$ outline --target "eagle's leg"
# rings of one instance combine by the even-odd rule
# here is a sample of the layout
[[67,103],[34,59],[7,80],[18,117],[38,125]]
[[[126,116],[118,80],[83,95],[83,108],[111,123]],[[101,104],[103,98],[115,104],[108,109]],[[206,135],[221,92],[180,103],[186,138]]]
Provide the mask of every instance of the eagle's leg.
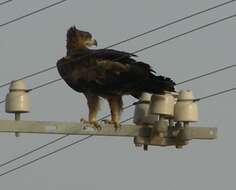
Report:
[[122,109],[122,97],[120,96],[111,96],[107,97],[107,99],[108,100],[111,111],[111,119],[110,123],[108,120],[107,124],[108,123],[114,124],[116,129],[118,129],[120,126],[120,117]]
[[87,103],[89,111],[88,121],[84,120],[82,117],[81,122],[92,124],[98,129],[101,129],[101,127],[97,121],[96,119],[97,113],[99,109],[99,97],[95,95],[87,94],[85,94],[87,101]]

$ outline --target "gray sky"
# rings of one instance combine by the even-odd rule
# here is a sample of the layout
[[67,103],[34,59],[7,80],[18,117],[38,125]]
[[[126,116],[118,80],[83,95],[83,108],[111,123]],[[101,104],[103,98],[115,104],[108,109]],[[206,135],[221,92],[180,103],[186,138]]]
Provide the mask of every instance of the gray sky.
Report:
[[[134,147],[131,139],[122,138],[94,137],[81,144],[6,176],[0,178],[1,187],[5,190],[20,189],[32,189],[36,190],[47,189],[56,189],[60,190],[69,189],[97,190],[140,189],[166,189],[171,190],[180,189],[184,190],[219,189],[235,187],[236,168],[235,163],[236,156],[235,151],[235,104],[234,100],[235,94],[231,93],[203,101],[199,103],[200,117],[199,126],[218,127],[219,131],[219,138],[215,141],[192,141],[190,145],[181,150],[176,150],[172,148],[151,147],[149,152]],[[65,37],[66,31],[70,26],[75,25],[80,29],[90,31],[98,42],[100,49],[113,43],[176,19],[218,4],[224,2],[217,0],[180,0],[176,1],[166,0],[119,0],[102,0],[98,1],[86,0],[70,0],[62,5],[48,10],[19,22],[0,28],[1,73],[0,78],[1,83],[9,81],[30,73],[55,65],[57,60],[65,55]],[[148,63],[160,74],[168,76],[178,82],[215,69],[235,63],[235,36],[236,28],[234,19],[227,21],[143,52],[139,54],[138,60]],[[86,117],[88,113],[85,98],[72,90],[62,81],[60,82],[33,92],[31,96],[33,106],[30,114],[24,115],[24,119],[37,120],[68,121],[78,121],[82,117]],[[126,51],[134,51],[143,47],[189,30],[200,25],[234,14],[236,10],[236,2],[224,7],[170,27],[114,48]],[[57,137],[52,135],[30,135],[22,134],[20,138],[15,138],[13,134],[0,134],[0,162],[5,161],[45,143]],[[236,87],[235,68],[206,78],[182,85],[178,89],[192,89],[196,97],[204,96],[221,90]],[[0,7],[0,24],[56,1],[17,0]],[[44,150],[16,163],[1,169],[2,172],[70,142],[81,137],[73,136]],[[58,72],[54,70],[27,80],[27,84],[29,88],[59,77]],[[3,104],[1,106],[1,118],[9,119],[14,116],[5,113]],[[99,114],[101,116],[109,112],[105,101]],[[123,119],[133,115],[133,109],[123,112]],[[0,91],[1,100],[5,97],[8,89],[3,87]],[[125,96],[124,105],[131,103],[134,99]]]

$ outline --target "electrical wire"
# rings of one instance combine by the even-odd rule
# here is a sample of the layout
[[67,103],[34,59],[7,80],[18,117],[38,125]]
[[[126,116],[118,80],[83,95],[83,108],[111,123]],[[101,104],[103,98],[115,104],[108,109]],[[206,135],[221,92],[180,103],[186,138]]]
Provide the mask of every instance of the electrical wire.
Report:
[[62,0],[57,2],[56,2],[44,7],[37,10],[31,12],[19,17],[13,19],[4,23],[0,24],[0,27],[3,27],[12,23],[14,23],[25,18],[36,14],[50,8],[54,7],[67,1],[69,0]]
[[43,148],[55,143],[63,139],[69,135],[64,135],[51,141],[47,143],[32,150],[18,156],[12,159],[1,164],[0,163],[0,168],[9,164],[13,162],[29,155],[39,150],[43,149]]
[[231,92],[236,90],[236,87],[229,89],[217,92],[206,96],[204,96],[200,98],[195,99],[195,101],[198,101],[196,102],[203,100],[211,98],[217,96]]
[[193,29],[191,30],[180,34],[172,37],[168,39],[162,41],[151,45],[143,48],[136,51],[132,52],[134,54],[144,51],[153,47],[156,46],[160,45],[173,40],[189,34],[203,29],[208,27],[222,22],[233,18],[236,17],[236,14],[232,14],[234,15],[228,16],[223,18],[207,24]]
[[57,78],[57,79],[44,83],[40,85],[34,87],[28,90],[28,92],[30,92],[41,88],[49,85],[59,81],[63,79],[61,78]]
[[[56,153],[66,149],[75,145],[81,143],[90,138],[94,136],[92,135],[88,135],[90,136],[87,136],[81,139],[75,141],[67,145],[57,149],[49,153],[45,154],[44,155],[30,161],[16,167],[0,174],[0,178],[1,177],[8,174],[13,172],[17,170],[27,166],[36,162],[52,155]],[[126,119],[120,123],[124,123],[132,119],[133,119],[133,117],[129,117],[131,118]]]
[[[198,12],[193,13],[187,16],[170,22],[164,25],[156,27],[152,29],[146,31],[142,33],[136,35],[132,37],[126,39],[119,42],[117,42],[102,49],[107,49],[127,42],[138,38],[156,31],[163,29],[167,27],[175,24],[193,17],[207,12],[213,10],[231,3],[235,2],[236,0],[231,0],[217,5],[203,10]],[[31,74],[23,76],[23,77],[16,79],[18,80],[22,80],[27,79],[40,74],[51,70],[56,68],[56,66],[52,66],[52,67],[47,68]],[[0,88],[10,85],[11,82],[7,82],[1,85],[0,84]],[[7,23],[3,24],[6,25],[6,24]],[[26,17],[25,15],[24,17]],[[11,22],[10,20],[9,22]],[[1,24],[0,26],[1,28]],[[89,56],[88,54],[87,56]]]
[[65,150],[65,149],[70,147],[76,144],[78,144],[92,137],[92,135],[88,135],[90,136],[87,136],[72,143],[57,149],[49,153],[45,154],[44,155],[39,157],[35,159],[25,163],[14,168],[6,171],[6,172],[1,173],[0,176],[1,177],[5,175],[13,172],[19,169],[29,165],[40,160],[56,153],[60,151]]
[[6,102],[5,98],[4,100],[0,101],[0,104],[2,104]]
[[0,2],[0,6],[11,2],[14,0],[6,0],[8,1]]
[[193,17],[207,12],[218,8],[234,2],[236,1],[236,0],[230,0],[232,1],[228,1],[217,5],[206,9],[198,12],[193,13],[187,16],[173,21],[161,26],[156,27],[143,33],[138,34],[125,40],[118,42],[112,45],[105,48],[105,49],[108,48],[115,47],[113,46],[119,45],[121,44],[129,41],[143,36],[156,31],[162,29],[163,29],[174,24],[178,23]]
[[236,64],[232,64],[232,65],[227,66],[211,71],[201,75],[196,76],[186,80],[180,82],[175,85],[180,85],[185,83],[193,81],[207,76],[215,74],[222,71],[230,69],[234,67],[236,67]]

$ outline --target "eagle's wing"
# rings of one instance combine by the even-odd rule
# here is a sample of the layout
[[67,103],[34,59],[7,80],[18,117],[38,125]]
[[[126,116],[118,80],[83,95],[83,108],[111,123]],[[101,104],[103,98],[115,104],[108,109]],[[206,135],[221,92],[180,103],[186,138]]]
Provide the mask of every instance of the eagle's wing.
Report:
[[102,49],[100,50],[91,50],[92,54],[92,56],[96,61],[97,65],[104,69],[106,72],[106,76],[112,80],[114,81],[117,80],[117,82],[121,83],[125,83],[134,81],[137,82],[138,80],[147,78],[154,73],[155,73],[148,64],[138,61],[132,58],[137,56],[136,55],[129,53],[126,52],[109,49]]
[[[58,62],[58,67],[68,71],[67,67],[71,68],[71,72],[66,72],[71,74],[73,73],[80,78],[90,81],[95,81],[100,84],[114,83],[116,81],[122,82],[128,80],[132,80],[139,79],[145,77],[154,72],[148,64],[141,62],[139,62],[133,59],[136,55],[129,53],[110,49],[106,49],[94,50],[85,49],[74,54],[70,56],[65,57]],[[63,73],[63,71],[60,72]]]
[[[137,69],[141,69],[143,73],[143,71],[150,72],[154,72],[148,64],[134,60],[133,57],[136,57],[136,55],[131,53],[109,49],[102,49],[98,50],[91,50],[91,55],[99,61],[103,61],[103,62],[107,61],[107,63],[111,65],[112,64],[114,68],[115,66],[120,64],[125,66],[129,66],[129,69],[134,69],[134,67]],[[109,68],[112,66],[108,67]]]
[[104,93],[105,94],[139,94],[142,92],[149,92],[153,93],[160,92],[166,90],[173,91],[174,83],[167,78],[167,79],[160,76],[156,76],[151,68],[148,64],[141,62],[137,61],[132,58],[136,56],[126,52],[109,49],[92,50],[86,49],[64,59],[63,64],[61,71],[60,70],[60,65],[58,62],[58,69],[61,74],[62,78],[67,81],[70,86],[78,91],[86,91],[88,90],[100,94]]
[[119,51],[111,49],[105,49],[93,50],[85,49],[85,50],[77,52],[72,56],[68,57],[73,63],[82,65],[87,66],[89,66],[96,63],[96,66],[103,68],[103,69],[112,73],[117,72],[132,71],[137,72],[137,74],[149,73],[150,72],[155,73],[148,64],[141,62],[136,61],[136,60],[132,58],[137,56],[134,54],[122,51]]
[[111,49],[101,49],[97,50],[90,50],[92,56],[93,55],[97,57],[95,58],[100,58],[116,60],[121,60],[125,61],[123,60],[129,61],[134,60],[130,57],[136,57],[137,55],[130,53],[122,51],[115,50]]

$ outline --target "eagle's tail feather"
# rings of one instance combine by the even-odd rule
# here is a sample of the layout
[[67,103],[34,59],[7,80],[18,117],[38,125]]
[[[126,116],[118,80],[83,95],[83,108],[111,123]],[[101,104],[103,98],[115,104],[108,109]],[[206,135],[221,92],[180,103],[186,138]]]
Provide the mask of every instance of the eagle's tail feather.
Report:
[[175,88],[173,87],[176,85],[174,81],[169,78],[162,76],[156,76],[152,74],[151,74],[149,78],[143,81],[141,86],[142,90],[143,91],[151,93],[163,93],[165,91],[175,92]]

